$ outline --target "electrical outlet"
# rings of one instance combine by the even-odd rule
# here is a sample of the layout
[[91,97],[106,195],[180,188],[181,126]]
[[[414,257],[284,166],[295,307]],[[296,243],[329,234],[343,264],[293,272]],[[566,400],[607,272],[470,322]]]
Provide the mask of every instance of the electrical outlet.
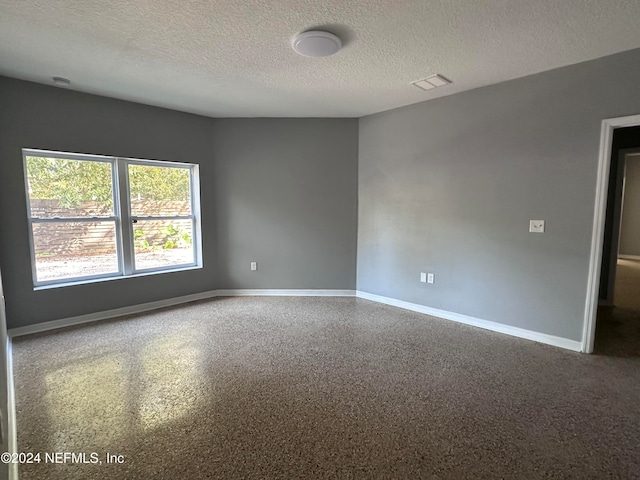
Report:
[[427,283],[432,284],[434,284],[434,280],[435,276],[433,273],[429,273],[427,276]]
[[543,220],[530,220],[529,232],[536,233],[544,233],[545,229],[545,221]]
[[257,269],[257,262],[252,262],[251,261],[250,266],[251,271],[256,271]]
[[420,282],[425,283],[427,282],[427,274],[423,272],[421,272],[420,275]]

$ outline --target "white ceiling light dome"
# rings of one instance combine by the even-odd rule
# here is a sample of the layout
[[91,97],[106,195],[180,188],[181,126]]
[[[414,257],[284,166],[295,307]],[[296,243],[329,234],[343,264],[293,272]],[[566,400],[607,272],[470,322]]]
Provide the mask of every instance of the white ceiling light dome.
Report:
[[330,56],[336,54],[342,47],[342,43],[339,37],[331,33],[324,31],[317,31],[307,31],[296,35],[292,41],[292,47],[295,52],[303,56],[316,58]]

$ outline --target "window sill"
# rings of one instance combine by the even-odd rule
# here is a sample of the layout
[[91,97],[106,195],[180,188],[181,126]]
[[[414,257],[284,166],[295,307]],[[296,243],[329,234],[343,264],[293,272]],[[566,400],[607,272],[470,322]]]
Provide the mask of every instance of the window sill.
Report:
[[130,275],[118,275],[107,277],[78,280],[68,282],[54,283],[34,286],[34,291],[48,290],[52,289],[82,285],[101,283],[117,280],[130,279],[155,275],[189,271],[201,269],[204,267],[196,265],[189,265],[191,266],[180,267],[173,269],[159,270],[147,272],[142,272]]

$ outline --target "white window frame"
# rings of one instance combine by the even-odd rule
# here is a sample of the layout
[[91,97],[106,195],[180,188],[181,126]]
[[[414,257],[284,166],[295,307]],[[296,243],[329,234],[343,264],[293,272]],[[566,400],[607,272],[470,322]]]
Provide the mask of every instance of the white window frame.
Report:
[[[70,153],[26,148],[22,150],[29,233],[32,273],[34,288],[46,288],[80,284],[121,278],[202,268],[202,248],[199,169],[197,164],[132,158]],[[72,217],[40,218],[31,216],[31,203],[28,180],[27,159],[31,156],[86,161],[104,162],[111,165],[113,205],[112,216],[98,217]],[[39,223],[55,223],[104,222],[111,221],[115,223],[115,237],[118,272],[65,278],[52,280],[38,281],[37,274],[33,232],[33,225]],[[190,173],[190,193],[191,211],[190,215],[157,216],[133,216],[131,211],[128,165],[156,166],[187,169]],[[192,238],[193,262],[177,265],[140,269],[135,268],[134,222],[149,220],[186,220],[191,219],[192,227]]]

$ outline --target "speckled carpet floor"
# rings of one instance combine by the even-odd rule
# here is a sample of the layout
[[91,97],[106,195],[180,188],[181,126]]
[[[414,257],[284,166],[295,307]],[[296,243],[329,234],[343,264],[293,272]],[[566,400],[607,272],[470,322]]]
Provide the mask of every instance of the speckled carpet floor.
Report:
[[[304,298],[246,297],[217,299],[91,325],[15,339],[14,352],[19,450],[43,454],[43,463],[20,465],[21,480],[162,479],[550,479],[628,479],[640,477],[640,359],[580,354],[353,298]],[[44,463],[44,452],[85,453],[89,463],[95,451],[100,464]],[[106,463],[106,452],[122,456],[123,463]]]

